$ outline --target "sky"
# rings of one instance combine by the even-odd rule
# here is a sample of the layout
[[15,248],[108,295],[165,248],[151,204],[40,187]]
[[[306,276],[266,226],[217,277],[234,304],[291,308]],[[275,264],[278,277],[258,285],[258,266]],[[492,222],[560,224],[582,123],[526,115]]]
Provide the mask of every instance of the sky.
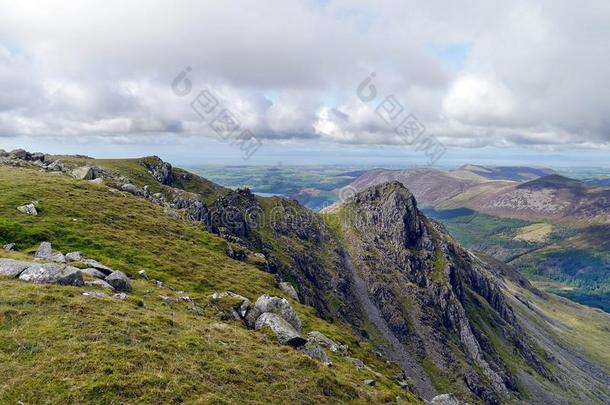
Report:
[[211,1],[0,1],[0,149],[18,148],[51,153],[79,153],[99,157],[129,157],[155,154],[178,164],[239,164],[310,163],[455,165],[463,163],[552,165],[561,166],[610,166],[610,2],[604,0],[581,3],[570,1],[358,1],[327,0]]

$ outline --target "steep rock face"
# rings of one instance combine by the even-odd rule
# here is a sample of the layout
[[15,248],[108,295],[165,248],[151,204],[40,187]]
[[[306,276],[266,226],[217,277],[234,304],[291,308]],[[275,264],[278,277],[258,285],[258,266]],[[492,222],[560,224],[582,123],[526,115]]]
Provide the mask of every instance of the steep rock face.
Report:
[[483,262],[475,259],[448,236],[442,226],[426,218],[418,209],[414,198],[408,190],[398,182],[390,182],[367,189],[346,202],[338,214],[346,241],[344,245],[357,271],[366,284],[370,298],[379,311],[393,335],[405,346],[412,357],[421,363],[434,364],[436,368],[449,371],[448,375],[461,376],[457,384],[469,390],[486,403],[497,403],[516,395],[516,380],[486,336],[485,329],[474,325],[469,318],[467,307],[474,298],[484,301],[497,317],[497,325],[508,343],[518,348],[523,358],[544,375],[549,375],[527,340],[521,337],[511,307],[507,305],[499,288]]

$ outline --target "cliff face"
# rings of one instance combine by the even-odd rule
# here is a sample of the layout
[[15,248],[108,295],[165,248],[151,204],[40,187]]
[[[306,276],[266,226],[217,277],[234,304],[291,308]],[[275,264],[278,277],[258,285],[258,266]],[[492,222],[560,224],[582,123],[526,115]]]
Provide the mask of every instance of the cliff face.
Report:
[[[232,192],[216,201],[211,208],[210,229],[265,255],[268,269],[280,279],[290,281],[296,286],[302,302],[313,307],[325,318],[349,323],[361,334],[375,341],[387,357],[400,363],[410,382],[424,398],[429,399],[438,393],[457,392],[464,398],[492,404],[520,396],[518,383],[510,368],[515,365],[505,360],[495,345],[499,341],[516,353],[515,357],[544,378],[553,380],[545,365],[546,359],[533,348],[533,344],[521,333],[511,307],[506,303],[492,265],[474,256],[455,243],[441,225],[425,217],[417,208],[417,203],[409,191],[397,181],[369,188],[345,202],[331,214],[321,217],[286,199],[261,199],[246,191]],[[486,312],[486,318],[470,319],[478,312]]]

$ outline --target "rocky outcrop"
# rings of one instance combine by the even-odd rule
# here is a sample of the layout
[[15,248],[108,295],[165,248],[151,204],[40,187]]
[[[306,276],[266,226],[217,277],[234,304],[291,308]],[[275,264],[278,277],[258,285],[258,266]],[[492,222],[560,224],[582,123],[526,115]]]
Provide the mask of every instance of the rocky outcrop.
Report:
[[279,343],[295,347],[303,346],[308,341],[302,337],[292,325],[278,314],[267,312],[258,317],[255,323],[255,329],[259,330],[265,327],[269,327],[276,336]]
[[13,260],[11,259],[0,259],[0,276],[11,278],[16,278],[20,274],[26,269],[31,266],[33,266],[31,262]]
[[287,282],[280,282],[279,284],[278,282],[278,287],[292,298],[298,302],[300,302],[298,296],[298,294],[296,290],[293,285]]
[[113,287],[116,291],[123,292],[132,292],[132,287],[130,283],[129,279],[123,272],[119,271],[114,271],[103,280]]
[[70,285],[79,286],[83,286],[84,284],[82,273],[78,268],[52,263],[47,263],[43,264],[34,264],[27,268],[19,274],[19,279],[26,281],[37,283]]
[[156,156],[154,156],[147,158],[143,159],[143,166],[147,169],[148,173],[152,175],[158,182],[164,185],[171,185],[174,181],[174,176],[171,164],[165,162]]

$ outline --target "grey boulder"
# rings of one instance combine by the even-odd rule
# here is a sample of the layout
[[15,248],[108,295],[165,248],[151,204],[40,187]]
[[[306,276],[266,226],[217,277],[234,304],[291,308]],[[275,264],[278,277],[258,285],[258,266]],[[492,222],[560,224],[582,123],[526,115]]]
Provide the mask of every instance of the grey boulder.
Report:
[[330,365],[332,364],[323,348],[319,345],[315,344],[308,344],[301,347],[300,350],[311,358],[320,362],[326,365]]
[[119,271],[115,271],[105,278],[105,281],[113,287],[116,291],[125,292],[132,292],[132,287],[127,276],[123,272]]
[[71,175],[76,178],[78,179],[87,180],[91,180],[95,178],[95,173],[92,167],[88,166],[83,166],[74,169],[71,171]]
[[20,261],[9,259],[0,259],[0,276],[14,278],[18,276],[26,269],[33,264],[30,262]]
[[83,260],[83,258],[81,252],[77,252],[79,251],[75,252],[71,252],[66,254],[65,257],[66,261],[71,262],[79,262]]
[[238,320],[244,319],[251,306],[250,302],[247,298],[229,291],[224,291],[226,292],[215,293],[209,296],[211,305],[221,309],[221,319],[225,320],[229,320],[233,319]]
[[3,246],[3,250],[7,252],[13,250],[15,246],[15,243],[8,243]]
[[276,336],[279,343],[282,344],[294,347],[301,347],[307,342],[297,331],[294,327],[283,318],[275,313],[267,312],[259,316],[255,324],[255,329],[259,330],[265,327],[269,327]]
[[38,214],[36,207],[33,203],[30,203],[17,207],[17,210],[25,214],[33,216],[37,216]]
[[64,266],[54,263],[47,263],[45,264],[36,264],[32,265],[26,269],[19,275],[19,279],[26,281],[37,283],[54,284],[84,286],[81,269],[68,266]]
[[311,331],[308,335],[308,341],[319,344],[328,348],[332,352],[346,354],[348,350],[348,346],[340,344],[332,340],[322,333],[318,331]]
[[34,258],[46,260],[51,260],[51,259],[53,255],[52,246],[50,242],[42,242],[39,247],[37,251],[34,255]]
[[85,280],[84,285],[88,286],[99,287],[105,289],[114,290],[112,286],[110,284],[103,280],[99,279],[95,279],[95,280],[86,281]]
[[87,266],[98,270],[99,270],[107,276],[113,273],[114,270],[102,264],[95,260],[89,259],[87,259],[82,262]]
[[301,322],[296,312],[285,298],[273,297],[265,294],[258,298],[255,304],[255,308],[262,314],[269,313],[273,313],[278,315],[289,323],[296,331],[300,331],[301,327]]
[[108,276],[107,275],[100,271],[96,269],[92,268],[85,268],[87,269],[82,269],[81,272],[86,275],[88,275],[99,279],[103,279]]
[[129,193],[135,195],[141,195],[144,193],[139,189],[135,185],[128,183],[121,186],[121,190]]

